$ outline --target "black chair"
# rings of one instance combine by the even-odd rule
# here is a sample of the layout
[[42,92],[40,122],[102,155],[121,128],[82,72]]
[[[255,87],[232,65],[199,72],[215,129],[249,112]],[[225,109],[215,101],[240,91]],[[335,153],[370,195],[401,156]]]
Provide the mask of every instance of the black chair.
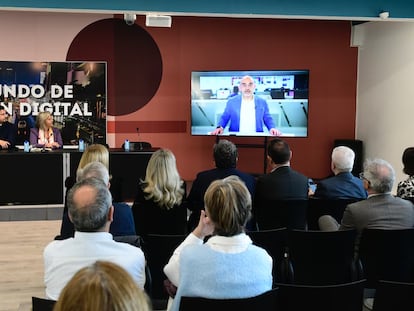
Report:
[[[131,151],[135,151],[148,150],[152,148],[152,147],[151,143],[142,141],[131,141],[130,144],[130,149]],[[124,149],[124,142],[122,145],[122,149]]]
[[308,207],[308,199],[303,199],[299,200],[294,199],[290,200],[269,200],[260,202],[260,206],[255,206],[254,211],[257,224],[259,230],[266,230],[286,227],[289,229],[306,229],[307,225],[306,215]]
[[378,282],[378,285],[375,293],[372,311],[406,310],[414,310],[414,302],[413,298],[414,294],[414,283],[397,282],[389,281],[382,281],[384,280]]
[[292,311],[314,310],[321,311],[362,311],[363,308],[364,280],[360,280],[354,282],[342,284],[319,286],[302,285],[292,284],[285,284],[281,283],[275,284],[279,288],[278,297],[278,308],[275,310]]
[[358,253],[363,268],[364,276],[367,280],[367,288],[376,288],[378,281],[381,280],[403,282],[414,282],[414,228],[408,229],[396,229],[392,230],[374,229],[364,229],[361,234]]
[[52,311],[56,302],[55,300],[51,300],[43,298],[37,297],[32,297],[32,311]]
[[154,310],[165,310],[167,306],[169,296],[164,287],[164,280],[167,279],[163,271],[164,266],[167,264],[174,251],[186,237],[186,235],[169,235],[149,234],[143,237],[143,243],[142,248],[144,252],[150,272],[152,280],[151,289],[148,291],[151,299]]
[[329,199],[313,198],[309,198],[309,204],[307,212],[307,218],[308,230],[320,230],[318,223],[319,217],[323,215],[330,215],[339,223],[341,223],[342,217],[345,209],[347,205],[356,202],[361,199]]
[[293,230],[288,233],[289,259],[293,268],[293,284],[316,285],[328,285],[348,283],[359,280],[362,273],[359,265],[354,256],[354,248],[356,233],[356,229],[344,230],[324,232],[325,231],[315,231]]
[[[113,239],[118,242],[128,243],[129,244],[136,247],[141,248],[142,248],[143,241],[140,235],[128,235],[126,236],[114,236]],[[144,287],[148,295],[151,296],[152,284],[152,278],[150,270],[148,266],[148,264],[146,264],[145,269],[145,275],[146,279]]]
[[289,264],[288,253],[288,248],[287,250],[288,243],[287,239],[288,235],[288,228],[280,228],[278,229],[267,230],[259,231],[253,231],[247,232],[254,244],[265,249],[273,259],[273,283],[277,282],[286,283],[291,281],[291,277],[292,271]]
[[248,298],[230,299],[212,299],[197,297],[181,297],[179,311],[229,311],[233,310],[242,311],[251,311],[255,310],[266,311],[277,311],[277,302],[278,288],[275,288],[257,296]]

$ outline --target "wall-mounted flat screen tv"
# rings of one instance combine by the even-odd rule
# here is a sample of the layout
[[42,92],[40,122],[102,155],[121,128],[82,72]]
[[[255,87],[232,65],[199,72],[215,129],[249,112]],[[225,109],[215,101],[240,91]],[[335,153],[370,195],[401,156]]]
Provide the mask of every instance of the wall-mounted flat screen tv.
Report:
[[[272,136],[271,128],[276,128],[280,137],[308,137],[309,81],[309,70],[261,70],[239,71],[216,71],[193,71],[191,75],[191,135],[200,135]],[[217,128],[223,129],[217,134]]]

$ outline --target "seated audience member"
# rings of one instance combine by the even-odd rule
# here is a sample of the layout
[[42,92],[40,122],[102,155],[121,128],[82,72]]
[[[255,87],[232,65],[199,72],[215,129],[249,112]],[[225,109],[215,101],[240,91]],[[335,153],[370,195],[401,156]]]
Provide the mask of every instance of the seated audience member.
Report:
[[404,167],[403,172],[408,175],[408,178],[398,183],[397,190],[397,196],[404,199],[409,198],[414,198],[414,147],[410,147],[405,149],[402,156],[402,160]]
[[[251,195],[243,182],[238,176],[230,176],[221,180],[212,181],[205,194],[205,211],[202,210],[198,225],[193,231],[174,252],[168,263],[164,268],[164,272],[172,283],[178,288],[171,310],[175,311],[179,310],[180,296],[188,296],[223,299],[230,298],[243,298],[256,296],[270,290],[272,286],[272,259],[265,250],[252,244],[251,240],[244,232],[245,225],[251,215]],[[203,244],[204,238],[210,234],[214,235]]]
[[331,169],[335,176],[319,181],[314,196],[314,197],[326,199],[364,199],[368,196],[364,188],[362,180],[352,175],[351,173],[354,163],[355,153],[351,148],[344,146],[339,146],[333,149],[331,157]]
[[105,261],[97,261],[91,265],[83,268],[78,271],[68,283],[63,290],[54,308],[54,311],[150,311],[151,309],[148,297],[143,290],[139,288],[129,274],[121,267],[113,263]]
[[[187,199],[187,208],[192,212],[189,218],[189,222],[188,227],[190,232],[197,226],[200,215],[200,211],[204,209],[204,195],[211,182],[218,179],[222,179],[231,175],[239,176],[242,179],[252,196],[254,195],[255,185],[255,179],[252,175],[244,173],[237,169],[236,167],[238,159],[238,152],[235,144],[225,139],[221,139],[213,146],[213,159],[214,157],[215,168],[198,173],[193,183]],[[250,224],[248,224],[248,229],[251,229]]]
[[183,234],[187,233],[186,223],[187,219],[187,210],[183,203],[186,196],[186,186],[180,176],[176,166],[176,160],[174,155],[170,150],[164,149],[158,149],[151,157],[147,166],[145,180],[141,181],[132,208],[135,225],[135,229],[138,235],[144,236],[149,233],[158,234]]
[[49,111],[45,111],[38,114],[36,120],[36,127],[30,129],[30,143],[33,147],[58,149],[63,147],[63,143],[60,130],[54,126],[54,120],[52,115]]
[[[76,175],[82,169],[89,163],[97,161],[103,163],[109,171],[109,151],[107,147],[101,144],[93,144],[89,145],[83,153],[79,162]],[[68,216],[68,210],[66,200],[67,194],[70,189],[76,181],[76,176],[68,176],[65,181],[66,192],[65,197],[65,202],[63,211],[62,222],[60,233],[61,234],[55,238],[57,239],[64,239],[74,236],[74,227]],[[121,197],[118,193],[120,192],[119,187],[119,183],[117,184],[115,180],[111,176],[111,185],[110,189],[112,197],[114,202],[122,202]],[[132,232],[127,228],[125,235],[135,234],[135,228]]]
[[143,289],[145,282],[145,260],[143,252],[138,248],[128,244],[114,241],[109,231],[110,224],[113,220],[114,210],[111,195],[107,186],[103,181],[96,178],[89,178],[76,183],[69,192],[67,198],[68,202],[69,216],[75,227],[75,237],[64,240],[55,240],[48,244],[44,250],[44,279],[46,287],[46,298],[54,300],[58,300],[61,291],[77,271],[84,267],[92,264],[98,260],[110,261],[119,265],[128,271],[138,285]]
[[254,200],[254,210],[263,205],[263,202],[267,202],[271,200],[296,199],[307,199],[308,197],[309,187],[308,178],[302,174],[294,170],[290,166],[290,162],[292,155],[289,145],[284,141],[280,139],[274,139],[269,143],[267,151],[268,155],[267,157],[271,172],[258,178],[256,185]]
[[391,192],[395,178],[395,174],[394,170],[390,164],[384,160],[381,159],[367,160],[364,166],[364,171],[361,175],[365,188],[368,194],[368,199],[347,205],[340,226],[334,218],[329,215],[324,215],[319,218],[319,226],[322,231],[329,231],[347,229],[356,229],[358,233],[356,246],[359,244],[359,236],[364,228],[389,229],[401,229],[414,227],[414,211],[413,204],[409,201],[394,197]]
[[0,104],[0,149],[7,149],[5,150],[12,148],[14,145],[15,134],[15,130],[12,124],[8,122],[8,114],[3,105]]
[[[114,236],[136,235],[134,221],[132,213],[131,208],[127,203],[121,202],[113,202],[114,211],[113,220],[110,226],[109,232]],[[77,181],[81,181],[85,179],[93,177],[97,178],[101,180],[110,188],[110,178],[108,170],[105,165],[100,162],[92,162],[87,164],[84,168],[79,170],[77,176]]]

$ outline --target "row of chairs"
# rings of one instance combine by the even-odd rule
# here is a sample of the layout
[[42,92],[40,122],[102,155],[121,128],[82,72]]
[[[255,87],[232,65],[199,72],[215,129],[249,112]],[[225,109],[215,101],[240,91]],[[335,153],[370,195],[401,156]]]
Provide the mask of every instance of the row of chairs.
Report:
[[261,201],[259,205],[254,207],[254,214],[258,230],[265,230],[286,227],[289,229],[298,229],[319,230],[318,220],[321,215],[330,215],[340,223],[345,209],[347,205],[358,201],[358,199],[326,199],[312,198],[312,197],[308,199],[276,200]]
[[287,283],[311,285],[328,285],[352,282],[361,279],[366,279],[366,288],[376,288],[378,280],[385,280],[403,282],[414,282],[414,232],[414,228],[393,230],[366,229],[362,232],[357,254],[355,250],[355,241],[356,233],[355,229],[349,230],[332,231],[326,232],[322,231],[290,230],[286,228],[280,228],[271,230],[248,232],[254,244],[263,247],[272,256],[274,264],[273,271],[273,278],[275,283]]
[[[254,297],[239,299],[210,299],[198,297],[181,297],[180,311],[206,310],[225,311],[231,310],[246,311],[256,310],[267,311],[300,311],[307,310],[330,311],[359,311],[363,310],[363,302],[364,284],[365,280],[361,280],[355,282],[343,284],[323,286],[310,286],[304,285],[282,284],[263,294]],[[374,296],[373,311],[405,310],[409,310],[414,307],[414,303],[412,299],[414,292],[414,283],[408,283],[385,281],[380,281]],[[56,302],[38,297],[32,297],[32,311],[52,311],[55,303]]]
[[[181,297],[180,311],[206,310],[225,311],[229,310],[248,311],[254,310],[269,311],[300,311],[307,310],[330,311],[359,311],[363,310],[363,303],[365,280],[361,280],[354,282],[334,285],[320,286],[299,285],[291,284],[277,284],[277,287],[261,295],[255,297],[240,299],[211,299],[196,297]],[[414,307],[414,303],[411,295],[414,295],[414,283],[408,283],[385,281],[381,281],[375,294],[373,306],[373,311],[410,310]]]

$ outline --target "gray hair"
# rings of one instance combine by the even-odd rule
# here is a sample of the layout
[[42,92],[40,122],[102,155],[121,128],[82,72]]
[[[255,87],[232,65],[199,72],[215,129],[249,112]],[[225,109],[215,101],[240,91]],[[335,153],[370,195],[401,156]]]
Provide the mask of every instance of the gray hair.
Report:
[[386,161],[382,159],[374,159],[372,160],[366,160],[364,167],[364,177],[370,184],[370,188],[374,190],[377,193],[386,193],[391,192],[395,179],[395,172],[392,166]]
[[[70,190],[67,197],[68,211],[76,231],[87,232],[94,232],[104,227],[106,223],[109,211],[112,205],[112,197],[107,185],[100,179],[93,177],[84,179],[76,183]],[[76,193],[82,188],[91,188],[93,192],[92,196],[88,198],[76,196]]]
[[350,148],[345,146],[339,146],[335,148],[334,148],[331,156],[332,162],[337,170],[341,172],[351,172],[354,164],[355,155],[354,151]]
[[217,168],[235,168],[237,163],[238,153],[236,145],[230,141],[225,139],[220,139],[219,142],[214,145],[213,150],[213,154],[215,162]]
[[108,186],[110,178],[109,173],[107,168],[103,163],[96,161],[88,163],[84,168],[78,170],[77,173],[77,181],[79,181],[83,180],[87,178],[93,177],[97,178],[101,180]]

